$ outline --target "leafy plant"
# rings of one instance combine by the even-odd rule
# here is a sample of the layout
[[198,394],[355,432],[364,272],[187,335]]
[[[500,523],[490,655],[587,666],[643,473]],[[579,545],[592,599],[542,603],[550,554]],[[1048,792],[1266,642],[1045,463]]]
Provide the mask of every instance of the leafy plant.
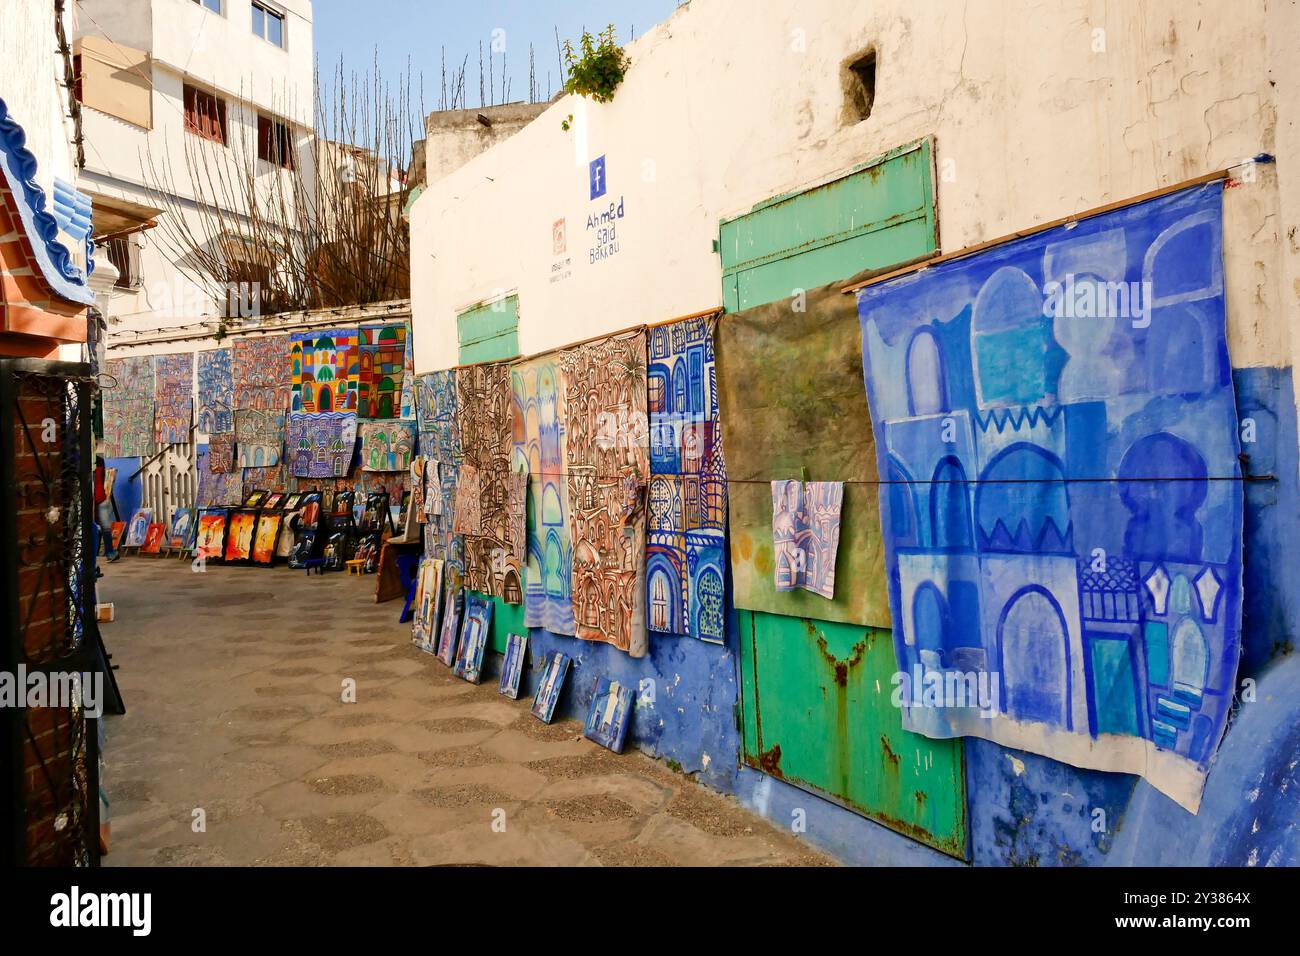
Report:
[[[589,97],[602,104],[612,101],[616,89],[622,81],[628,69],[629,61],[625,51],[616,41],[614,25],[610,24],[596,36],[584,30],[578,42],[578,49],[568,40],[564,41],[563,50],[567,75],[563,88],[565,92]],[[569,128],[571,117],[561,124],[565,130]]]

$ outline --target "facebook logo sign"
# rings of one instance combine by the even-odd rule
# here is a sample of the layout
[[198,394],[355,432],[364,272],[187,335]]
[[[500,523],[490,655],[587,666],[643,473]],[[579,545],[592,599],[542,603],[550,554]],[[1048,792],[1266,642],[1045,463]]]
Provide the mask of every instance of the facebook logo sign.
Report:
[[590,162],[590,199],[596,199],[606,194],[606,179],[605,156],[603,155]]

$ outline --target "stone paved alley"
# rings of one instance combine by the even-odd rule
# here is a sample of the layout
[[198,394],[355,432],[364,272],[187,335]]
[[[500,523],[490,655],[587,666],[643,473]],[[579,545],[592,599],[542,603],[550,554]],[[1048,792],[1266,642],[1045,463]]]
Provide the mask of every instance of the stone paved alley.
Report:
[[[105,567],[100,599],[116,602],[117,621],[103,627],[127,706],[127,716],[108,718],[107,789],[112,815],[112,841],[105,865],[438,865],[825,865],[832,861],[714,792],[633,750],[617,756],[582,738],[580,724],[571,721],[545,726],[530,715],[530,701],[498,696],[495,679],[472,687],[411,644],[409,626],[397,623],[399,603],[373,604],[374,579],[239,567],[211,567],[201,575],[177,559],[127,558]],[[344,677],[357,680],[357,703],[339,701]],[[195,807],[206,812],[206,833],[191,830]],[[505,810],[505,833],[492,832],[492,813]]]

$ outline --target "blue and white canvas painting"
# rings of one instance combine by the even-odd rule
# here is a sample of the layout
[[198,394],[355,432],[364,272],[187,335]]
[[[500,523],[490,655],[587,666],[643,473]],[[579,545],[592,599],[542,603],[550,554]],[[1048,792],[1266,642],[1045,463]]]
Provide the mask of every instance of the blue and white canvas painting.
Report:
[[139,548],[143,545],[149,524],[153,522],[153,510],[149,508],[143,508],[136,511],[132,516],[127,527],[124,543],[125,547]]
[[499,693],[511,699],[518,699],[519,689],[528,642],[528,636],[511,633],[507,638],[507,647],[502,666],[499,684]]
[[1196,187],[1052,229],[860,290],[865,375],[882,481],[880,495],[898,665],[894,693],[907,728],[935,738],[973,735],[1087,768],[1138,774],[1193,813],[1232,705],[1241,629],[1242,515],[1238,427],[1225,330],[1221,184]]
[[465,591],[456,586],[454,579],[448,574],[444,607],[435,656],[445,665],[452,666],[456,658],[457,646],[461,619],[465,606]]
[[585,737],[616,753],[622,752],[634,701],[634,688],[601,676],[597,678],[584,732]]
[[558,700],[571,663],[569,656],[557,651],[549,659],[543,673],[532,707],[533,715],[547,724],[552,722]]
[[493,607],[492,599],[471,592],[466,596],[459,644],[453,664],[453,673],[471,683],[480,684],[483,658],[489,637]]

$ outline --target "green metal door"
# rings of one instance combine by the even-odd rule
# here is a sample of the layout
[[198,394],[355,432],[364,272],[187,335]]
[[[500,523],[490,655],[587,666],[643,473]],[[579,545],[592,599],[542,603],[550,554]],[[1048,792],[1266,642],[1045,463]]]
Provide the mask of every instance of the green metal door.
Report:
[[[743,751],[745,763],[827,797],[915,839],[964,860],[967,846],[963,752],[960,740],[933,740],[905,731],[891,699],[896,662],[890,630],[741,610],[739,614]],[[909,261],[936,249],[931,142],[924,140],[896,149],[829,183],[762,203],[747,215],[721,223],[719,247],[722,258],[724,302],[728,311],[739,311],[873,269]]]

